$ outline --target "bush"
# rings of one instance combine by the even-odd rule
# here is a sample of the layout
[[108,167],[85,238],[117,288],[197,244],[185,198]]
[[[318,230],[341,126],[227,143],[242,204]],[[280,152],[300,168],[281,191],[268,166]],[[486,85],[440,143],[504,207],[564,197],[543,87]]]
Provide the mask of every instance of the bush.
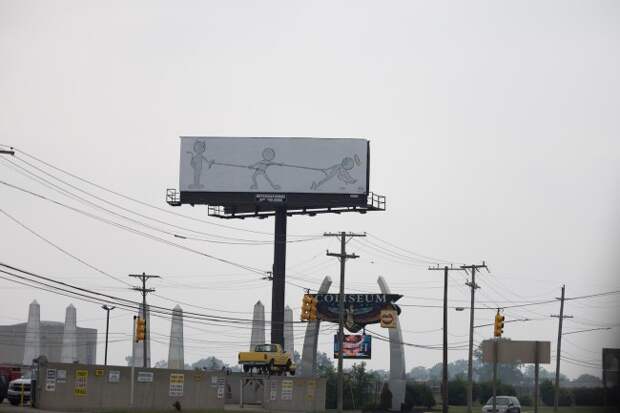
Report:
[[421,383],[407,383],[406,387],[405,402],[405,406],[408,411],[413,407],[418,406],[424,407],[428,409],[432,408],[435,404],[435,400],[431,388],[427,384]]
[[[554,406],[554,386],[551,380],[544,380],[540,386],[540,392],[543,403],[548,406]],[[573,401],[571,390],[560,387],[558,402],[559,406],[571,406]]]
[[[492,382],[486,382],[478,384],[478,399],[483,406],[492,396]],[[498,382],[496,386],[496,396],[516,396],[516,392],[513,386],[505,384]]]
[[518,397],[518,398],[522,406],[533,406],[533,399],[531,395],[526,394],[524,395]]
[[604,390],[602,387],[592,388],[588,388],[582,387],[580,388],[574,388],[573,393],[575,405],[580,406],[602,406],[604,401]]
[[467,384],[464,380],[456,379],[458,380],[448,381],[448,401],[450,405],[467,405]]

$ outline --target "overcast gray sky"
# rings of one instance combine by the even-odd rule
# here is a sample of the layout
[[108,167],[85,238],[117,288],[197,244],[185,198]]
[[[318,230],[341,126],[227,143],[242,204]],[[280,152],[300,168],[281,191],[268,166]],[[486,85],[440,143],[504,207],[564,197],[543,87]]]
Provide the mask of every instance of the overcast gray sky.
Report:
[[[371,140],[371,190],[387,196],[387,212],[289,219],[290,234],[320,234],[324,231],[365,231],[376,238],[351,241],[347,247],[362,257],[348,263],[347,286],[377,292],[376,276],[383,275],[406,304],[441,304],[441,273],[426,271],[427,264],[402,257],[406,253],[380,241],[384,240],[416,253],[460,263],[488,262],[492,272],[478,275],[480,305],[499,306],[555,298],[565,282],[568,297],[618,289],[620,123],[620,5],[617,1],[334,2],[246,1],[157,2],[151,1],[0,1],[0,141],[104,186],[166,209],[165,188],[178,186],[179,135],[365,137]],[[164,277],[150,284],[163,296],[222,312],[181,305],[187,311],[248,317],[257,299],[271,307],[270,285],[256,274],[132,234],[1,185],[0,208],[86,262],[120,278],[143,271]],[[59,252],[1,215],[0,261],[126,298],[138,298],[136,293]],[[573,378],[582,373],[600,374],[600,369],[576,364],[600,364],[601,347],[619,347],[617,294],[607,297],[567,302],[565,332],[611,325],[615,329],[568,336],[563,347],[573,363],[563,362],[561,370]],[[43,319],[63,321],[65,307],[72,302],[77,306],[78,324],[105,330],[104,312],[97,306],[0,280],[1,324],[25,321],[30,300],[39,300]],[[248,329],[185,323],[187,362],[214,355],[232,364],[250,340]],[[324,252],[339,247],[333,238],[288,245],[289,281],[314,289],[325,274],[337,280],[339,263]],[[526,317],[536,321],[506,324],[505,335],[513,339],[550,340],[555,348],[558,303],[507,310],[507,320]],[[166,237],[176,243],[267,271],[272,266],[272,246],[224,245]],[[441,309],[406,307],[402,316],[405,341],[418,344],[441,344]],[[70,182],[140,213],[215,235],[269,241],[271,237],[191,221],[128,202],[74,180]],[[115,309],[111,323],[110,361],[121,364],[130,351],[131,314]],[[110,215],[69,199],[17,173],[5,160],[0,163],[1,180],[112,219]],[[272,232],[273,220],[222,221],[207,216],[206,208],[185,206],[174,211],[247,230]],[[168,320],[154,319],[153,360],[167,359]],[[468,313],[450,312],[450,341],[457,347],[467,341]],[[441,351],[406,348],[407,368],[440,362]],[[466,274],[451,273],[450,300],[455,305],[467,303]],[[387,344],[375,341],[370,368],[389,368]],[[302,289],[288,284],[286,298],[298,318]],[[319,350],[330,352],[333,333],[325,328]],[[492,323],[493,311],[477,311],[476,324]],[[477,330],[476,341],[492,336],[492,328]],[[450,360],[467,357],[466,350],[450,351]],[[153,296],[150,302],[171,307],[175,304]]]

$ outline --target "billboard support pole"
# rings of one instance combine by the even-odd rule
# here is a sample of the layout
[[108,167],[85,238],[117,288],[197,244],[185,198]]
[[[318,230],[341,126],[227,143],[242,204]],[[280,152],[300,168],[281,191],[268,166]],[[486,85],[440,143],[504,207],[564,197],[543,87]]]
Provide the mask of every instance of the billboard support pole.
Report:
[[272,286],[271,342],[270,343],[284,345],[284,316],[285,294],[285,276],[286,254],[287,224],[287,213],[286,208],[278,208],[275,212],[274,251],[273,277]]
[[345,307],[344,303],[345,289],[345,265],[346,259],[352,259],[360,257],[355,254],[346,254],[346,247],[347,237],[365,237],[365,234],[361,234],[347,233],[343,231],[339,233],[325,233],[324,236],[340,237],[341,246],[341,253],[333,253],[327,252],[328,256],[338,257],[340,261],[340,283],[338,305],[339,303],[339,319],[338,342],[339,347],[338,356],[337,399],[337,409],[338,413],[342,413],[343,409],[343,393],[344,389],[343,380],[343,352],[344,330],[344,321]]

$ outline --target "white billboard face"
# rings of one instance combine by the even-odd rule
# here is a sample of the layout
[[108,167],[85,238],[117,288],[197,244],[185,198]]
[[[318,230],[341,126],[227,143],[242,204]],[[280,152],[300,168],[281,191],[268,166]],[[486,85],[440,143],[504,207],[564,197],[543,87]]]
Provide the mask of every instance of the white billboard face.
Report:
[[181,137],[180,188],[182,192],[288,193],[323,194],[366,194],[368,190],[368,140],[362,139],[328,138],[238,138],[216,137]]

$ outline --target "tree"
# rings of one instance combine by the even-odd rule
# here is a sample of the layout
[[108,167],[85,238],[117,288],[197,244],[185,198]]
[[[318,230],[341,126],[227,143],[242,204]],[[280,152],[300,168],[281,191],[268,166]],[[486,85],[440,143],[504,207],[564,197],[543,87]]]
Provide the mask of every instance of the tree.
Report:
[[353,399],[354,408],[362,408],[368,406],[369,404],[371,392],[371,375],[366,370],[366,362],[362,362],[359,364],[354,364],[351,373],[351,391],[354,401]]
[[168,361],[166,360],[161,360],[159,361],[158,361],[154,364],[154,368],[167,368],[168,366]]
[[334,369],[334,365],[331,359],[326,353],[322,352],[317,352],[317,369],[320,376],[323,376],[327,374],[327,372],[335,370]]
[[218,370],[220,370],[224,367],[229,367],[223,361],[213,356],[201,359],[191,365],[192,369]]
[[587,374],[582,374],[576,379],[572,381],[571,380],[571,384],[576,385],[580,387],[601,387],[602,385],[602,381],[600,378],[593,375]]
[[427,369],[425,367],[421,366],[416,366],[418,367],[415,367],[409,372],[408,377],[412,379],[418,381],[427,381],[429,378],[429,373]]

